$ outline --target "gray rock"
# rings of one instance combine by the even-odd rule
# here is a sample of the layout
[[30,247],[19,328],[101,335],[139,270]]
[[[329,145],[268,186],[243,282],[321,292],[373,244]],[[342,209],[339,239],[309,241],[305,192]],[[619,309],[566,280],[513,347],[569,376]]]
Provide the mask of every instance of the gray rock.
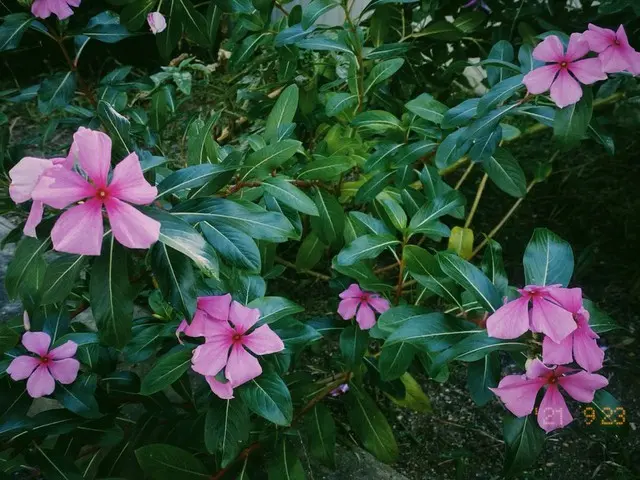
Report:
[[[4,285],[6,272],[9,263],[13,257],[16,248],[12,245],[0,251],[0,322],[5,321],[10,318],[20,314],[22,311],[21,302],[11,302],[9,299]],[[7,219],[0,217],[0,239],[2,239],[15,227]]]
[[392,467],[381,462],[368,452],[358,447],[354,447],[348,448],[338,444],[336,454],[336,469],[332,470],[320,465],[312,465],[313,471],[309,478],[316,480],[358,480],[362,479],[371,480],[410,480],[392,468]]

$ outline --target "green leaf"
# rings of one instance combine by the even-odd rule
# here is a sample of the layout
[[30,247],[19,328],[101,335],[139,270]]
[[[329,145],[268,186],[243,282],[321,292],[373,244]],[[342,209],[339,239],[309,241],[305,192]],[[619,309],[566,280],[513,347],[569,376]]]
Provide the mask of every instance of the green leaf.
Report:
[[382,380],[389,381],[399,378],[405,373],[411,364],[415,355],[416,351],[415,347],[409,343],[404,342],[400,342],[382,349],[380,355],[378,364]]
[[273,169],[279,167],[293,156],[301,146],[301,142],[295,140],[287,139],[266,146],[255,152],[249,154],[243,167],[247,169],[241,179],[243,181],[255,177],[260,178],[265,177],[270,174]]
[[134,31],[140,29],[146,22],[147,16],[152,10],[156,4],[156,0],[135,0],[128,4],[121,10],[120,17],[120,22],[130,31]]
[[233,52],[229,60],[229,66],[232,71],[236,71],[245,64],[259,46],[266,42],[266,40],[273,34],[269,32],[262,32],[264,33],[250,35],[244,39],[238,47],[234,48]]
[[508,281],[503,261],[502,249],[499,243],[492,239],[489,239],[483,255],[481,267],[483,271],[496,288],[501,296],[501,297],[508,296]]
[[473,11],[471,12],[466,12],[455,18],[453,24],[461,31],[465,33],[469,33],[475,31],[478,27],[484,23],[487,18],[486,14],[480,11]]
[[457,287],[445,275],[434,256],[426,250],[414,245],[406,245],[403,251],[403,256],[407,270],[415,280],[429,291],[456,305],[462,310],[459,298],[459,293]]
[[27,452],[28,464],[38,468],[44,478],[48,480],[82,480],[84,477],[79,472],[77,468],[69,458],[54,453],[50,450],[41,448],[39,444],[34,444],[34,449]]
[[426,120],[439,125],[442,121],[444,117],[444,113],[449,109],[445,105],[436,100],[431,95],[424,93],[407,103],[405,106],[411,112]]
[[204,163],[187,167],[174,172],[165,178],[158,186],[158,197],[171,194],[174,194],[183,190],[197,188],[207,184],[215,179],[235,170],[235,164],[219,164]]
[[116,43],[133,35],[125,26],[120,24],[120,19],[118,15],[109,11],[105,11],[93,17],[89,21],[86,27],[82,31],[81,35],[105,43]]
[[388,79],[392,76],[404,65],[404,58],[395,58],[393,59],[386,60],[379,63],[373,67],[365,81],[364,86],[365,88],[364,95],[367,95],[372,88]]
[[560,284],[566,288],[571,278],[574,267],[574,256],[570,244],[549,230],[542,228],[537,228],[529,242],[524,253],[523,262],[525,273],[525,284],[530,285],[538,285],[542,286]]
[[476,299],[487,311],[492,313],[502,305],[502,301],[500,295],[493,284],[489,280],[478,268],[454,254],[445,252],[438,252],[437,259],[439,264],[444,273],[472,294]]
[[125,358],[128,363],[137,363],[142,362],[150,358],[159,348],[165,335],[166,329],[163,325],[145,325],[132,339],[125,347],[123,351]]
[[11,13],[4,16],[3,24],[0,27],[0,52],[15,49],[19,46],[21,40],[24,33],[35,19],[35,17],[26,13]]
[[366,392],[357,384],[351,382],[349,391],[344,397],[347,408],[348,420],[354,432],[365,448],[381,461],[387,463],[393,463],[398,457],[398,447],[390,425],[376,404]]
[[158,242],[152,247],[151,254],[151,265],[154,276],[164,297],[174,308],[180,312],[187,318],[192,318],[195,313],[196,305],[196,298],[195,275],[191,264],[188,258],[176,250],[169,248],[162,242]]
[[328,408],[323,403],[316,403],[310,411],[304,416],[304,429],[305,429],[309,452],[312,458],[331,468],[335,468],[336,429],[334,420]]
[[256,308],[260,310],[260,324],[271,324],[281,319],[304,311],[304,308],[292,301],[283,297],[268,296],[256,299],[250,302],[247,306],[251,308]]
[[15,347],[20,339],[20,335],[15,331],[8,326],[3,323],[0,327],[0,354],[3,354],[8,351]]
[[55,74],[43,81],[38,91],[38,108],[41,113],[47,115],[51,113],[55,110],[64,107],[68,105],[74,96],[76,85],[76,74],[72,71]]
[[340,156],[336,157],[330,157],[309,162],[306,166],[302,168],[298,174],[298,178],[302,180],[314,180],[331,181],[337,179],[340,175],[349,170],[353,167],[353,163],[347,156]]
[[275,448],[275,455],[271,457],[268,466],[268,480],[306,480],[305,471],[299,458],[295,455],[294,450],[287,442],[286,436],[283,437]]
[[101,416],[98,405],[92,391],[84,386],[80,381],[70,385],[58,383],[55,390],[55,398],[67,409],[85,418],[96,418]]
[[466,125],[476,114],[480,99],[476,98],[466,100],[454,107],[446,111],[440,124],[443,129],[449,129],[455,127]]
[[189,0],[173,0],[173,2],[177,3],[177,9],[184,25],[185,30],[189,38],[197,43],[201,46],[209,46],[209,34],[207,28],[207,23],[203,15],[198,11],[194,7]]
[[408,42],[403,43],[388,43],[380,46],[370,51],[366,54],[365,58],[369,60],[385,59],[391,57],[397,57],[398,55],[402,55],[406,53],[410,50],[411,46]]
[[437,143],[431,140],[424,140],[412,143],[406,145],[399,150],[394,159],[393,166],[395,168],[403,166],[410,166],[417,161],[429,153],[433,152],[438,147]]
[[358,190],[355,197],[355,202],[359,204],[367,203],[374,200],[375,197],[389,184],[390,184],[395,173],[394,171],[384,171],[376,174],[364,183]]
[[467,154],[473,162],[482,162],[486,164],[491,162],[491,157],[495,152],[503,138],[503,132],[502,125],[498,125],[494,130],[483,136],[477,139]]
[[215,400],[207,410],[204,429],[204,438],[207,451],[212,454],[221,451],[221,466],[226,467],[236,458],[248,440],[250,432],[249,413],[246,406],[238,398],[228,400]]
[[507,413],[504,417],[503,435],[505,439],[506,447],[505,461],[504,464],[506,477],[512,477],[518,475],[533,465],[542,450],[545,440],[545,435],[543,430],[539,428],[534,415],[530,415],[519,418]]
[[322,241],[327,244],[331,244],[342,236],[345,222],[344,211],[338,200],[334,196],[319,189],[317,189],[314,196],[314,200],[319,213],[319,217],[311,217],[311,224],[313,229]]
[[224,224],[219,224],[215,226],[207,222],[201,222],[199,226],[210,245],[212,245],[221,257],[232,266],[248,270],[251,272],[260,272],[261,260],[260,252],[256,243],[250,236],[235,228]]
[[365,235],[359,237],[341,250],[337,257],[337,264],[345,266],[352,265],[364,259],[376,258],[387,248],[399,244],[401,242],[391,235]]
[[563,148],[568,149],[577,145],[587,134],[592,115],[593,108],[592,103],[592,94],[590,88],[584,88],[582,98],[576,103],[565,107],[557,111],[555,117],[553,125],[554,133],[554,138],[560,143]]
[[[216,112],[212,111],[210,116],[206,123],[197,118],[191,125],[189,129],[188,140],[188,163],[191,165],[197,165],[205,163],[215,163],[219,161],[218,156],[218,146],[215,141],[212,134],[212,129],[220,119],[222,111]],[[217,8],[218,8],[213,2],[212,4]]]
[[270,113],[266,120],[265,131],[265,137],[268,141],[277,137],[278,130],[281,126],[292,122],[298,106],[299,96],[299,90],[296,84],[292,84],[282,91]]
[[603,333],[620,328],[620,327],[612,318],[599,308],[591,301],[587,299],[583,299],[583,306],[590,313],[589,326],[597,333]]
[[126,250],[112,236],[103,242],[102,255],[94,261],[91,273],[89,292],[91,307],[96,323],[101,342],[116,348],[123,348],[129,341],[131,334],[133,311],[133,296],[128,274]]
[[362,357],[366,353],[369,341],[369,337],[368,333],[360,328],[357,324],[353,324],[343,329],[343,330],[340,336],[340,350],[343,358],[348,368],[353,369],[359,365],[362,361]]
[[191,366],[191,362],[192,352],[190,348],[181,347],[161,357],[143,379],[141,385],[140,393],[147,396],[163,390],[179,379]]
[[358,95],[350,93],[330,93],[326,104],[325,111],[326,115],[330,117],[336,116],[345,110],[356,106],[358,102]]
[[482,96],[477,105],[477,115],[482,116],[491,109],[497,106],[510,98],[520,90],[525,88],[525,86],[522,82],[524,75],[520,74],[503,80],[494,86],[486,93]]
[[497,387],[500,378],[501,370],[500,359],[497,353],[494,352],[487,355],[482,359],[476,361],[469,364],[467,378],[467,385],[472,399],[477,405],[481,406],[485,405],[494,398],[494,394],[488,389]]
[[133,143],[130,136],[130,123],[128,119],[116,111],[110,104],[103,100],[98,101],[97,113],[98,117],[114,142],[116,152],[127,155],[133,151]]
[[276,373],[267,372],[245,384],[237,390],[241,399],[251,411],[260,416],[277,425],[286,426],[290,424],[293,417],[293,409],[291,397],[288,388],[281,378]]
[[[591,406],[581,410],[585,417],[590,419],[589,414],[593,413],[593,418],[588,425],[599,428],[601,430],[612,430],[621,434],[628,434],[630,426],[627,418],[628,412],[621,404],[618,400],[605,390],[600,389],[596,391]],[[589,411],[588,408],[594,409],[594,412]]]
[[263,181],[262,185],[265,191],[270,194],[285,205],[303,213],[314,216],[318,216],[319,212],[314,202],[304,193],[300,189],[296,187],[288,180],[282,177],[271,177]]
[[[494,44],[488,56],[488,60],[498,60],[504,62],[512,62],[514,59],[514,50],[512,45],[506,40],[502,40]],[[487,74],[489,85],[492,86],[502,81],[507,77],[512,75],[512,73],[509,69],[501,67],[487,67]]]
[[483,161],[483,168],[490,178],[501,190],[510,195],[516,197],[523,197],[527,192],[526,178],[523,171],[518,162],[508,150],[498,147],[494,153],[488,158]]
[[175,107],[174,88],[170,85],[164,85],[153,94],[151,98],[151,105],[149,126],[157,132],[161,131],[167,122],[170,115],[175,112]]
[[335,51],[352,55],[354,54],[345,43],[316,35],[315,37],[304,39],[296,43],[297,47],[304,50],[327,51]]
[[50,242],[49,238],[43,241],[32,237],[24,237],[19,243],[12,259],[7,268],[5,282],[5,287],[10,298],[16,299],[20,293],[35,295],[42,284],[47,266],[43,256],[44,252],[48,249]]
[[399,119],[391,113],[381,110],[371,110],[360,113],[352,120],[351,125],[359,129],[362,133],[383,134],[393,131],[400,131],[402,127]]
[[411,234],[419,233],[423,232],[433,225],[434,221],[443,216],[449,214],[449,215],[457,209],[465,204],[465,199],[457,190],[452,190],[442,195],[437,197],[421,207],[415,215],[411,219],[409,226],[409,230]]
[[439,20],[431,23],[425,28],[420,31],[416,36],[425,37],[431,37],[440,40],[451,41],[460,40],[463,36],[463,32],[454,25],[445,20]]
[[300,246],[297,254],[295,263],[298,270],[310,270],[320,261],[325,250],[326,246],[314,232],[310,232],[305,238]]
[[60,302],[66,299],[75,285],[76,280],[85,263],[86,257],[80,255],[62,254],[47,266],[44,276],[43,287],[41,301],[43,305]]
[[399,202],[398,202],[386,193],[378,194],[377,202],[382,206],[385,213],[393,225],[398,231],[402,231],[406,228],[407,220],[407,216]]
[[333,0],[312,0],[309,4],[305,6],[302,19],[302,28],[306,30],[311,26],[323,15],[327,13],[334,8],[339,6],[339,3]]
[[183,449],[174,446],[162,444],[149,444],[135,450],[135,456],[144,473],[154,480],[184,480],[209,479],[211,475],[200,461]]

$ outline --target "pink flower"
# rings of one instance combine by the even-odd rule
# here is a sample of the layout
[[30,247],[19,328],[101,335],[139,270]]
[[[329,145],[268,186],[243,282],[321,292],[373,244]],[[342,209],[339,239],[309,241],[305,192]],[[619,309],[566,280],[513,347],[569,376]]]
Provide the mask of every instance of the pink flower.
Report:
[[166,28],[167,24],[165,18],[161,13],[156,11],[157,12],[152,12],[147,15],[147,21],[151,31],[154,35],[163,32]]
[[601,61],[603,71],[609,73],[621,72],[626,70],[636,75],[640,74],[640,53],[636,51],[630,46],[624,27],[621,24],[616,32],[612,30],[599,27],[589,23],[588,30],[583,33],[583,37],[588,43],[591,50],[598,53],[598,57]]
[[338,313],[344,320],[350,320],[355,316],[358,323],[361,329],[366,330],[372,328],[376,323],[374,309],[379,313],[383,313],[390,308],[389,302],[375,293],[362,291],[358,284],[351,284],[348,288],[339,295],[342,300],[339,304],[338,309]]
[[574,314],[577,325],[577,329],[558,344],[548,337],[544,337],[542,354],[544,362],[548,364],[566,364],[570,363],[575,359],[576,363],[588,372],[592,372],[601,369],[603,365],[604,353],[599,347],[597,343],[598,335],[593,331],[589,325],[589,313],[585,308],[581,308],[578,312]]
[[578,81],[584,84],[591,84],[597,81],[606,79],[607,75],[603,72],[600,59],[596,58],[579,59],[585,56],[589,50],[589,44],[577,33],[572,33],[570,39],[566,53],[559,38],[553,35],[547,37],[532,51],[535,59],[552,63],[533,70],[526,75],[523,80],[530,94],[541,94],[550,89],[551,97],[558,107],[563,108],[579,101],[582,96],[582,90]]
[[191,337],[207,337],[216,331],[216,324],[221,321],[226,321],[229,317],[230,306],[232,299],[230,294],[219,296],[214,296],[198,297],[197,302],[197,308],[193,319],[189,325],[184,318],[176,331],[177,336],[182,332]]
[[350,388],[348,384],[344,383],[335,388],[335,389],[331,390],[330,395],[333,397],[338,397],[348,392]]
[[[219,319],[203,313],[197,323],[195,316],[192,325],[194,334],[205,336],[205,343],[195,349],[192,358],[192,369],[205,376],[213,392],[221,398],[233,398],[233,389],[257,377],[262,373],[262,369],[256,357],[251,354],[262,355],[279,352],[285,348],[282,340],[265,323],[248,333],[257,322],[260,316],[259,310],[247,308],[234,300],[229,306],[230,295],[224,295],[215,305],[222,308],[216,312],[224,312],[226,303],[229,317]],[[215,297],[207,297],[211,306]]]
[[[550,337],[554,342],[559,343],[577,328],[572,312],[577,311],[582,303],[582,293],[580,288],[564,288],[558,285],[540,286],[531,285],[517,291],[523,296],[502,306],[488,318],[486,324],[489,337],[505,339],[517,338],[529,330],[536,332],[541,332]],[[530,301],[533,305],[530,313],[529,308]]]
[[34,0],[31,11],[34,16],[45,19],[49,17],[52,13],[57,16],[60,21],[67,18],[73,14],[73,10],[69,6],[79,7],[81,0]]
[[102,240],[104,231],[102,211],[105,206],[113,234],[118,242],[129,248],[148,248],[159,239],[160,223],[143,214],[127,202],[142,205],[150,204],[157,195],[157,189],[145,180],[136,154],[132,153],[115,166],[110,182],[108,178],[111,160],[111,140],[106,134],[81,127],[75,134],[70,153],[86,173],[91,183],[79,174],[58,165],[45,171],[32,194],[33,199],[59,209],[84,199],[83,203],[69,209],[60,216],[51,232],[54,249],[58,251],[84,255],[100,255]]
[[538,409],[537,417],[539,426],[547,432],[566,426],[573,420],[558,386],[562,386],[565,392],[579,402],[588,403],[593,401],[595,391],[608,385],[607,379],[600,375],[562,367],[549,368],[536,358],[527,367],[526,375],[508,375],[501,380],[497,388],[490,388],[504,403],[506,408],[519,418],[532,413],[538,392],[542,387],[547,386],[546,391]]
[[25,332],[22,338],[22,344],[29,351],[38,355],[38,357],[24,355],[14,358],[7,369],[7,373],[16,381],[27,379],[27,390],[32,399],[52,394],[55,388],[55,383],[54,379],[63,384],[70,384],[74,382],[78,374],[80,363],[72,357],[76,354],[77,344],[71,340],[54,349],[49,351],[51,340],[50,336],[43,332]]
[[[23,157],[9,172],[11,182],[9,189],[9,193],[12,200],[17,204],[32,200],[32,194],[43,174],[55,165],[61,165],[65,168],[71,168],[74,160],[62,158],[44,159],[32,157]],[[33,200],[29,215],[24,228],[24,232],[26,236],[36,237],[36,233],[35,229],[42,219],[44,208],[43,202]]]

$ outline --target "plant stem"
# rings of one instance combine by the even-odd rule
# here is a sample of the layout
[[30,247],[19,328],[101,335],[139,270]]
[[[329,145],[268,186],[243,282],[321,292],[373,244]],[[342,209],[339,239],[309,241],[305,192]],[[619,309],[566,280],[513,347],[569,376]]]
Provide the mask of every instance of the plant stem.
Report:
[[467,228],[469,227],[477,209],[480,200],[486,185],[488,178],[488,174],[485,173],[482,178],[479,185],[472,207],[468,215],[463,228]]
[[404,252],[404,248],[407,243],[408,239],[406,235],[405,235],[402,242],[401,249],[401,257],[399,265],[398,279],[396,287],[395,298],[395,303],[397,306],[399,302],[402,295],[404,276],[405,261]]
[[[332,280],[330,276],[317,272],[310,270],[302,269],[297,272],[308,274],[315,277],[321,280],[326,281]],[[280,257],[275,257],[275,261],[287,267],[297,269],[295,264],[284,259]]]
[[275,3],[276,8],[277,8],[287,17],[289,16],[289,12],[284,9],[282,5],[276,0],[274,3]]
[[470,163],[468,167],[463,174],[459,180],[456,184],[454,188],[456,190],[458,190],[464,182],[474,167],[475,163]]

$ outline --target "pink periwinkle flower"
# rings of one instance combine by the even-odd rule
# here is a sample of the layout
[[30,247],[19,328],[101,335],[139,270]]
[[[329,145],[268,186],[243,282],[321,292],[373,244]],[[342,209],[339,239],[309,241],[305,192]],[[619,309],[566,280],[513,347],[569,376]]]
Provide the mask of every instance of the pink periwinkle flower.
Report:
[[588,58],[579,60],[589,52],[589,45],[580,33],[572,33],[566,52],[559,38],[554,35],[547,36],[533,51],[534,58],[551,64],[534,69],[523,78],[523,82],[526,86],[530,94],[540,94],[550,90],[551,99],[561,108],[577,103],[582,96],[582,89],[580,84],[591,84],[597,81],[606,79],[607,75],[603,71],[601,62],[599,58]]
[[538,423],[546,432],[569,425],[573,418],[559,389],[560,385],[568,395],[580,402],[588,403],[593,401],[595,391],[608,385],[608,380],[603,376],[560,366],[554,367],[548,367],[536,358],[528,364],[525,375],[508,375],[501,380],[497,388],[490,388],[502,401],[507,409],[518,417],[527,416],[533,412],[537,395],[540,389],[546,386],[546,391],[538,409],[537,417]]
[[344,383],[335,388],[335,389],[331,390],[330,395],[333,397],[338,397],[348,392],[350,388],[348,384]]
[[157,188],[149,184],[145,179],[136,153],[132,153],[116,165],[109,181],[111,158],[111,140],[106,134],[81,127],[75,134],[70,153],[73,159],[77,159],[90,181],[79,174],[60,165],[47,169],[42,175],[32,194],[33,199],[55,208],[62,209],[73,203],[84,200],[81,204],[74,206],[62,214],[52,229],[51,235],[54,249],[58,251],[84,255],[100,255],[104,227],[102,211],[104,205],[113,234],[118,242],[129,248],[148,248],[159,239],[160,223],[142,213],[127,202],[140,205],[150,205],[157,195]]
[[[564,288],[558,285],[542,286],[531,285],[518,290],[522,297],[505,304],[488,317],[486,324],[488,335],[495,338],[508,339],[517,338],[529,330],[543,333],[558,344],[577,328],[572,312],[577,312],[582,304],[582,292],[580,288]],[[533,306],[529,312],[529,303]]]
[[640,53],[630,46],[624,27],[621,24],[615,33],[612,29],[606,29],[589,23],[588,30],[583,33],[583,37],[587,42],[591,50],[599,54],[598,57],[601,60],[603,72],[610,73],[628,71],[636,75],[640,75]]
[[56,15],[60,21],[72,15],[74,11],[69,7],[79,7],[82,0],[34,0],[31,10],[33,15],[39,18],[46,19],[52,14]]
[[338,314],[345,320],[350,320],[355,316],[357,322],[362,330],[366,330],[372,328],[375,324],[376,320],[374,310],[379,313],[383,313],[389,309],[390,305],[387,300],[372,292],[362,291],[358,284],[351,284],[346,290],[339,294],[342,300],[339,304],[338,309]]
[[548,364],[567,364],[572,362],[573,360],[585,370],[591,372],[601,369],[603,365],[604,352],[597,344],[598,335],[593,331],[589,325],[589,313],[585,308],[581,308],[574,315],[577,324],[577,328],[558,344],[548,337],[543,338],[542,358],[544,362]]
[[152,12],[147,15],[147,22],[149,26],[151,31],[154,35],[163,32],[166,28],[167,25],[165,17],[159,12],[158,11]]
[[63,384],[70,384],[74,382],[78,374],[80,363],[72,357],[76,354],[77,344],[70,340],[60,346],[50,350],[51,337],[43,332],[25,332],[22,338],[22,344],[30,352],[34,353],[38,356],[23,355],[14,358],[7,369],[7,372],[13,380],[17,381],[27,379],[27,392],[33,399],[52,394],[55,388],[55,380]]
[[223,296],[206,297],[198,299],[198,310],[191,324],[185,328],[183,324],[178,329],[190,336],[205,336],[205,343],[195,349],[192,358],[192,369],[205,377],[213,392],[221,398],[228,399],[233,398],[233,389],[257,377],[263,372],[258,359],[253,355],[264,355],[278,352],[284,350],[284,343],[267,324],[254,328],[260,317],[259,310],[246,307],[235,301],[231,302],[231,296],[228,294]]

